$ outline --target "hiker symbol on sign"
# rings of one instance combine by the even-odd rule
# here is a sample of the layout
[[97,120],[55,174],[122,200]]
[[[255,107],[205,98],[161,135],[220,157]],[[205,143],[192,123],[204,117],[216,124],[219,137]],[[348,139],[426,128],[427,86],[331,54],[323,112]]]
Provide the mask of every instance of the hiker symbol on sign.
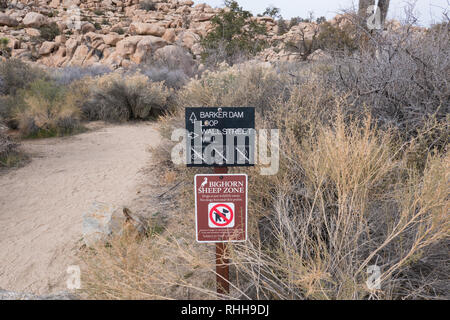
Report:
[[234,203],[209,203],[208,206],[208,226],[211,228],[233,228],[235,225],[235,210]]

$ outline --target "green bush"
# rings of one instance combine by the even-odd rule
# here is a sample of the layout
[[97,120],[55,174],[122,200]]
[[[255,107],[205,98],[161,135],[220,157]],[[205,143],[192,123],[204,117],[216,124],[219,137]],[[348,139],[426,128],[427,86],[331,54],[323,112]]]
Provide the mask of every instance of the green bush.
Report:
[[156,6],[154,2],[151,0],[144,0],[139,3],[140,9],[148,11],[154,11],[156,10]]
[[7,38],[0,38],[0,56],[7,58],[9,58],[11,54],[11,48],[8,47],[9,39]]
[[49,25],[44,25],[39,28],[41,35],[40,37],[46,41],[52,41],[54,40],[56,36],[60,35],[60,31],[58,25],[54,22]]
[[358,43],[354,35],[356,34],[355,30],[353,25],[349,24],[343,27],[335,26],[328,22],[322,22],[320,25],[320,33],[318,39],[319,47],[324,50],[331,51],[343,51],[352,52],[358,49]]
[[233,58],[237,52],[241,52],[247,55],[254,55],[263,49],[267,43],[258,37],[267,33],[265,24],[261,24],[251,19],[252,15],[249,11],[243,10],[236,1],[230,0],[225,0],[226,8],[223,10],[211,20],[213,28],[201,42],[204,50],[203,55],[203,60],[207,59],[209,55],[216,54],[219,50],[224,52],[219,52],[228,63],[233,63]]

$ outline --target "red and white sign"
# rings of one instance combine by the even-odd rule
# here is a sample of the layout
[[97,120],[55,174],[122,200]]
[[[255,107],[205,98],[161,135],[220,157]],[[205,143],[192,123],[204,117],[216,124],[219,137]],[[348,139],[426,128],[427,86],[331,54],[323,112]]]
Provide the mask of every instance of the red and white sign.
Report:
[[237,242],[246,241],[247,237],[247,175],[243,174],[210,174],[208,175],[196,175],[194,179],[196,212],[196,235],[198,242]]

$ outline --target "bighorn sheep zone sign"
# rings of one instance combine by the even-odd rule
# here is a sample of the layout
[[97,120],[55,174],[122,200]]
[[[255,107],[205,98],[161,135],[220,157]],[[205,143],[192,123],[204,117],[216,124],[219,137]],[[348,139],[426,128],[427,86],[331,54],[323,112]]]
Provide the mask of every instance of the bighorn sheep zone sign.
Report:
[[239,242],[246,241],[247,237],[247,181],[248,179],[246,174],[203,174],[195,176],[195,180],[196,228],[197,241],[205,243],[230,242]]

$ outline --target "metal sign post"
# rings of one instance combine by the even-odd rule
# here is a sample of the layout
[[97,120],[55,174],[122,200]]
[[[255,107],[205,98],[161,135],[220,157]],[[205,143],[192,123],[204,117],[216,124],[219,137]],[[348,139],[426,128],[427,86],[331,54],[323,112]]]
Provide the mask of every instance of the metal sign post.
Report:
[[[220,294],[228,295],[230,291],[229,278],[229,260],[225,258],[226,254],[226,244],[222,242],[214,244],[216,245],[216,283],[217,293]],[[219,174],[228,174],[228,167],[214,167],[214,173]]]

